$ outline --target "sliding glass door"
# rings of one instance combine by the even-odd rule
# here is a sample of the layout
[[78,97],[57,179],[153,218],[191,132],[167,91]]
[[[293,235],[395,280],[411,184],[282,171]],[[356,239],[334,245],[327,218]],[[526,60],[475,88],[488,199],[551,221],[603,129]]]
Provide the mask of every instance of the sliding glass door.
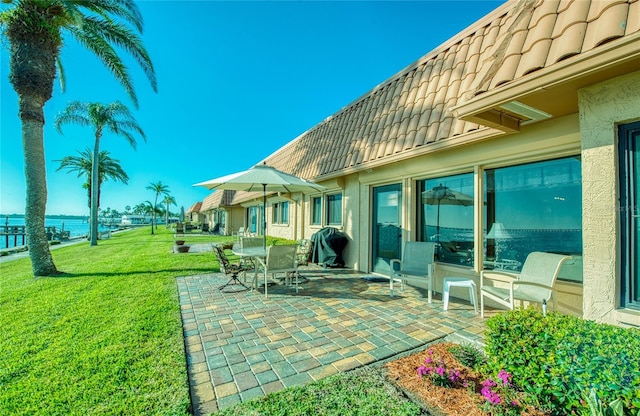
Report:
[[622,307],[640,309],[640,275],[639,271],[640,259],[640,225],[638,219],[640,214],[638,204],[640,193],[640,122],[619,126],[620,186],[620,195],[621,251],[621,285],[620,302]]
[[401,208],[402,184],[394,184],[373,188],[372,249],[373,271],[377,273],[388,274],[390,270],[390,259],[399,259],[401,254],[402,231],[401,224]]

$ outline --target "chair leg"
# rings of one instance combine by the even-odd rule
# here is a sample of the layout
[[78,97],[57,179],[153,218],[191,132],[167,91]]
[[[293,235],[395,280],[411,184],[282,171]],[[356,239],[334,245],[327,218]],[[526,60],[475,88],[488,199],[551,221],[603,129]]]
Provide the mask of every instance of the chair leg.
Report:
[[478,310],[478,309],[476,301],[476,290],[475,285],[471,285],[470,287],[469,285],[469,292],[470,300],[474,307],[474,311],[477,316]]
[[443,285],[443,310],[446,311],[448,310],[449,298],[449,287],[448,282],[444,282]]
[[231,285],[239,285],[243,287],[248,290],[250,288],[247,286],[238,279],[237,274],[234,274],[227,283],[219,287],[219,291]]
[[484,318],[484,297],[481,292],[480,295],[480,304],[481,314],[481,318]]

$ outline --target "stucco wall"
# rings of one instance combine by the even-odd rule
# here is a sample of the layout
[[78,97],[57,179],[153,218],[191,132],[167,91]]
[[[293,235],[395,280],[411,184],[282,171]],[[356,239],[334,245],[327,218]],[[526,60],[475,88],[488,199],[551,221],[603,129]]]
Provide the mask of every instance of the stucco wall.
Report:
[[[408,241],[415,240],[415,209],[416,203],[412,187],[415,180],[466,172],[478,171],[482,177],[482,169],[490,167],[503,166],[578,154],[580,150],[579,124],[577,113],[553,120],[524,127],[520,133],[490,138],[472,143],[440,149],[429,154],[395,163],[366,170],[358,174],[358,182],[348,181],[345,193],[352,194],[350,187],[359,185],[360,191],[360,228],[348,230],[358,246],[357,257],[353,263],[347,263],[349,267],[365,272],[371,272],[370,245],[371,228],[370,219],[370,187],[398,183],[403,183],[403,240]],[[565,313],[582,316],[582,284],[559,281],[556,284],[556,297],[559,310]],[[477,265],[478,270],[451,265],[437,264],[433,286],[438,293],[442,291],[442,279],[447,276],[464,276],[478,279],[481,264]],[[468,291],[455,289],[451,295],[467,299]],[[482,245],[478,245],[475,257],[482,258]]]
[[620,284],[619,221],[617,142],[617,125],[640,119],[640,71],[632,74],[587,87],[579,91],[579,103],[580,127],[582,142],[583,198],[584,283],[583,308],[585,318],[609,323],[640,325],[640,316],[636,313],[618,309]]

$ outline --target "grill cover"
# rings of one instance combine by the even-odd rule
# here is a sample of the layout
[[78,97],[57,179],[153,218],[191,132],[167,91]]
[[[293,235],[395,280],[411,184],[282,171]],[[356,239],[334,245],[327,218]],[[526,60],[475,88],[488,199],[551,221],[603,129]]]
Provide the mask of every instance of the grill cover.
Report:
[[344,267],[344,261],[342,257],[342,252],[348,242],[347,235],[332,227],[325,227],[312,235],[311,239],[313,243],[312,262],[315,263],[321,264],[326,267]]

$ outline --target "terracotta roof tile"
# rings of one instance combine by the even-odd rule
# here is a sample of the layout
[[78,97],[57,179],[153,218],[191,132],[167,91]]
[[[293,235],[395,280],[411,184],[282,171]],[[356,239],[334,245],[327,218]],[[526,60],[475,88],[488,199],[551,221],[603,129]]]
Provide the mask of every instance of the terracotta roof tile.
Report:
[[637,1],[631,1],[629,8],[628,20],[626,26],[625,35],[627,35],[640,31],[640,1],[636,0]]
[[638,32],[640,28],[640,0],[591,1],[587,0],[514,0],[506,3],[493,13],[320,123],[268,157],[265,162],[276,167],[310,179],[385,158],[398,153],[409,152],[419,147],[478,129],[477,124],[455,118],[449,109],[474,96],[514,81],[577,54],[586,52],[618,37]]
[[237,191],[227,190],[216,190],[209,195],[203,200],[200,212],[219,208],[224,206],[228,206],[232,205],[233,198]]
[[186,213],[190,213],[194,212],[196,213],[200,212],[201,206],[202,206],[202,202],[195,202],[186,212]]
[[629,10],[629,5],[626,1],[616,2],[615,3],[600,1],[596,1],[592,3],[588,18],[588,25],[583,46],[583,52],[605,43],[613,39],[624,36],[625,32],[625,25]]

